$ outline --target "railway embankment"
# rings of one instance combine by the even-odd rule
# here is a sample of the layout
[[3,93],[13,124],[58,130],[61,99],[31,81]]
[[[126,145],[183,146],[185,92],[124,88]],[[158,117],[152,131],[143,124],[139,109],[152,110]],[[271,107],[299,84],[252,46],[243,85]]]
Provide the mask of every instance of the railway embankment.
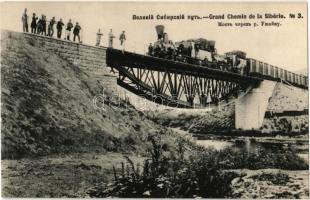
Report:
[[105,49],[34,35],[24,34],[6,31],[1,31],[1,82],[2,158],[16,158],[55,154],[91,152],[124,152],[139,151],[143,152],[149,134],[155,134],[165,128],[147,119],[144,115],[122,99],[117,102],[111,100],[112,90],[116,85],[115,77],[110,78],[109,69],[105,67]]

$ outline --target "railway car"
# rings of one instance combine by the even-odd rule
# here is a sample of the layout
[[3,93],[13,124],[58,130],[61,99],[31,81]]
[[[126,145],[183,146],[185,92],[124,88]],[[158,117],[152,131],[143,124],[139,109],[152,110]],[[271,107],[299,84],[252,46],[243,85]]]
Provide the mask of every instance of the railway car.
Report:
[[249,71],[248,75],[254,74],[258,74],[260,73],[259,70],[259,61],[255,59],[249,58],[247,63],[249,64]]

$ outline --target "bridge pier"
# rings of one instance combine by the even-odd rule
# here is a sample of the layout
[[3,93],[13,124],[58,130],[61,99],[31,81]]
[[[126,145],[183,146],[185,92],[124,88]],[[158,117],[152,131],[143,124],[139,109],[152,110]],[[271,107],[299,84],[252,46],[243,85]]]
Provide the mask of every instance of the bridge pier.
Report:
[[243,130],[258,130],[262,126],[264,118],[269,102],[269,100],[273,93],[276,83],[275,81],[263,80],[257,88],[253,88],[249,93],[242,97],[236,100],[235,109],[235,128]]

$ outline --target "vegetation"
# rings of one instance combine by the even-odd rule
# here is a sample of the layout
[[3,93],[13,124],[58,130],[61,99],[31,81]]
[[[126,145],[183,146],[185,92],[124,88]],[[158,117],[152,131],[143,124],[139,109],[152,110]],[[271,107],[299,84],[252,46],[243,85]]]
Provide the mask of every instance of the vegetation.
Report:
[[290,170],[308,170],[309,166],[304,160],[295,154],[295,150],[291,148],[274,150],[276,149],[267,149],[260,146],[256,146],[254,150],[250,150],[245,147],[236,149],[237,148],[227,148],[221,151],[212,151],[212,154],[209,156],[215,156],[219,161],[219,167],[226,169],[244,169],[244,168],[253,170],[258,169],[272,168]]
[[179,149],[175,153],[166,151],[164,146],[154,138],[151,139],[153,149],[150,152],[150,158],[145,160],[142,168],[138,165],[136,165],[126,156],[127,164],[122,163],[120,169],[113,168],[114,170],[114,182],[105,186],[104,188],[91,189],[88,194],[92,197],[107,197],[111,196],[124,197],[137,197],[135,198],[148,197],[162,198],[164,197],[185,198],[204,197],[217,198],[225,196],[230,193],[230,182],[237,175],[234,173],[226,173],[222,172],[217,169],[217,164],[213,162],[215,158],[207,157],[203,157],[199,154],[194,153],[188,156],[184,149],[184,144],[180,139],[178,142]]
[[87,193],[92,197],[133,197],[137,198],[148,197],[164,198],[165,197],[176,198],[193,198],[197,197],[210,198],[222,198],[230,196],[232,191],[230,186],[231,182],[238,174],[227,169],[241,169],[245,168],[250,169],[275,168],[282,169],[303,170],[308,169],[308,164],[294,154],[292,149],[288,149],[284,152],[282,151],[274,152],[261,148],[249,152],[244,149],[238,149],[231,147],[227,148],[222,151],[217,151],[211,148],[207,149],[192,146],[191,152],[185,150],[186,145],[183,140],[177,140],[177,151],[168,151],[161,143],[160,138],[151,137],[152,149],[149,151],[150,157],[144,161],[143,168],[139,164],[135,164],[126,156],[126,163],[121,163],[121,167],[117,169],[113,166],[114,176],[114,181],[100,188],[94,188]]

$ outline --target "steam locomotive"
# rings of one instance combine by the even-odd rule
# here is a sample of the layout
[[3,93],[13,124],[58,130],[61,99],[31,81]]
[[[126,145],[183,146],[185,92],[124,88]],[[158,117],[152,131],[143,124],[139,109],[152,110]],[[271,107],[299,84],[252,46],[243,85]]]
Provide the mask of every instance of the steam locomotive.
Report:
[[203,38],[184,40],[177,42],[173,42],[168,38],[168,34],[164,31],[165,27],[162,25],[158,25],[155,27],[157,34],[157,41],[149,44],[148,55],[165,59],[173,60],[177,62],[182,62],[222,70],[249,76],[253,76],[271,80],[282,81],[285,83],[290,84],[304,88],[308,88],[308,77],[291,72],[269,64],[252,58],[247,58],[245,52],[238,50],[228,52],[223,55],[218,54],[215,45],[215,41],[211,40],[207,40]]

